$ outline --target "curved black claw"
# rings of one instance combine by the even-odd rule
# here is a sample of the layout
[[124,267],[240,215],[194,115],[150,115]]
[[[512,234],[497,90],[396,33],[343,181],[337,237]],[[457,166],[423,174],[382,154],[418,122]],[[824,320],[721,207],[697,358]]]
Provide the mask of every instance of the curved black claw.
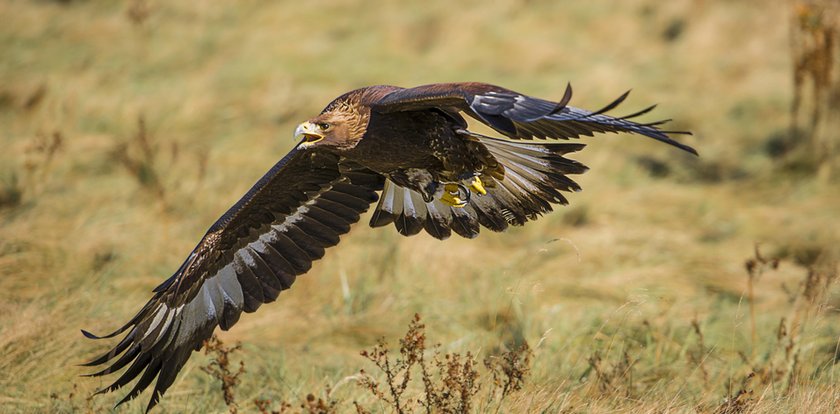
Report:
[[471,191],[464,185],[460,183],[457,184],[459,191],[459,196],[463,195],[463,197],[459,197],[463,200],[464,203],[469,203],[471,196]]

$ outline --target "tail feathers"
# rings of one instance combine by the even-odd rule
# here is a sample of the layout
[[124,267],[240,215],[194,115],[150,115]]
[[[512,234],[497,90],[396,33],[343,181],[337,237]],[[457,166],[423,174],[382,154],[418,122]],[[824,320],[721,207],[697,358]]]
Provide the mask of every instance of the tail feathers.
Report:
[[551,211],[553,203],[564,205],[568,203],[562,192],[579,191],[581,187],[566,175],[580,174],[588,170],[585,165],[562,156],[581,149],[586,145],[574,143],[538,143],[523,141],[513,141],[480,136],[479,140],[504,168],[504,177],[495,181],[495,186],[488,186],[486,195],[473,194],[467,206],[460,208],[451,207],[438,200],[425,202],[419,193],[387,180],[370,222],[371,227],[380,227],[393,223],[399,233],[408,236],[416,234],[424,230],[433,237],[444,241],[453,232],[465,238],[475,238],[482,226],[496,232],[504,231],[511,225],[521,225]]

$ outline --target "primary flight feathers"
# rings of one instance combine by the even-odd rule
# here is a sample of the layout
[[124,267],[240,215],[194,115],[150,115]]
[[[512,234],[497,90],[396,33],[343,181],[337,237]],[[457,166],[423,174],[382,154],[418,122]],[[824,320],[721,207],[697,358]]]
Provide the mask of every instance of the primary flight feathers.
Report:
[[[481,226],[499,232],[511,225],[520,225],[552,210],[552,204],[568,204],[562,193],[581,189],[568,175],[584,173],[587,167],[564,156],[582,149],[585,144],[548,142],[544,139],[569,139],[600,132],[628,132],[644,135],[696,155],[696,150],[670,137],[688,132],[660,130],[663,122],[639,123],[630,120],[650,111],[653,107],[620,118],[604,114],[625,100],[627,93],[595,113],[569,106],[571,87],[557,103],[523,95],[494,85],[476,83],[430,84],[410,89],[388,86],[374,86],[351,91],[334,100],[317,116],[297,127],[300,142],[261,178],[234,206],[215,222],[176,272],[154,290],[153,296],[131,320],[115,332],[101,337],[82,331],[88,338],[99,339],[125,335],[112,349],[84,366],[108,365],[90,376],[106,375],[128,367],[113,383],[97,393],[112,392],[137,380],[118,405],[132,399],[155,382],[147,410],[155,406],[194,350],[199,350],[218,325],[225,331],[236,323],[242,312],[255,312],[262,303],[272,302],[326,252],[378,200],[369,225],[376,227],[393,223],[400,234],[411,235],[424,231],[441,240],[455,233],[468,238],[477,236]],[[462,113],[471,116],[507,138],[495,138],[468,131]]]

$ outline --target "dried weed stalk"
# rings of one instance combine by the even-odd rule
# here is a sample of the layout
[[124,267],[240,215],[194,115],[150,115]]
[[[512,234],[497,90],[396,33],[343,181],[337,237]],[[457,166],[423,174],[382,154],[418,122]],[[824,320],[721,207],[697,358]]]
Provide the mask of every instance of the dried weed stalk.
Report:
[[[137,131],[128,141],[118,144],[112,153],[113,158],[125,167],[132,176],[137,180],[141,187],[149,191],[163,202],[165,198],[165,189],[156,166],[158,162],[158,148],[153,142],[147,130],[145,118],[141,114],[137,120]],[[177,150],[173,146],[173,155]]]
[[748,412],[755,402],[751,385],[752,381],[755,376],[753,372],[744,377],[738,390],[738,391],[726,397],[721,404],[715,409],[714,414],[738,414]]
[[[393,356],[381,338],[371,350],[363,350],[360,354],[372,362],[384,378],[380,380],[362,370],[358,384],[369,391],[375,398],[397,413],[408,413],[422,411],[429,413],[468,413],[477,407],[476,396],[481,388],[479,368],[476,358],[471,352],[441,354],[436,345],[430,360],[425,357],[427,350],[425,328],[419,315],[414,316],[404,337],[400,341],[399,355]],[[499,357],[486,359],[484,365],[490,372],[495,388],[490,392],[488,404],[499,396],[498,403],[510,394],[521,389],[529,369],[531,352],[527,345],[516,350],[505,353]],[[353,402],[358,414],[371,412],[357,402]],[[414,374],[419,374],[422,390],[418,383],[412,388],[413,379],[417,378]]]
[[305,401],[301,404],[302,412],[308,414],[332,414],[337,412],[337,401],[315,397],[313,394],[308,394]]
[[687,353],[687,357],[690,363],[698,368],[701,371],[704,387],[708,388],[709,383],[709,373],[705,365],[705,361],[709,352],[705,344],[705,338],[700,325],[700,323],[696,318],[691,321],[692,329],[698,338],[697,345],[694,349],[690,349]]
[[[150,193],[166,206],[167,199],[171,189],[173,180],[169,180],[167,185],[166,177],[178,177],[183,178],[183,174],[171,172],[174,167],[185,164],[182,160],[188,161],[187,166],[194,161],[195,184],[191,191],[197,193],[206,175],[209,158],[209,153],[205,150],[200,149],[184,154],[178,143],[174,141],[163,143],[154,139],[149,131],[144,116],[140,115],[137,120],[136,130],[130,138],[117,144],[110,152],[110,157],[112,161],[123,166],[138,183],[142,189]],[[184,183],[184,179],[179,179],[178,184]],[[170,192],[174,194],[179,192]]]
[[801,347],[801,338],[806,331],[808,325],[819,311],[826,305],[826,296],[830,286],[838,279],[838,260],[831,251],[825,250],[806,269],[806,274],[794,296],[793,307],[788,317],[781,319],[777,333],[777,348],[774,354],[781,354],[773,360],[773,356],[766,359],[776,368],[764,369],[772,373],[772,380],[782,380],[785,391],[789,393],[795,384],[799,375],[800,368],[799,355]]
[[64,142],[64,137],[61,131],[56,130],[49,134],[38,133],[33,140],[29,142],[25,149],[24,169],[28,172],[32,174],[39,172],[44,173],[52,163],[56,154],[62,149]]
[[0,181],[0,208],[11,208],[18,207],[23,202],[25,193],[30,197],[40,192],[48,179],[55,156],[61,151],[64,145],[64,137],[61,131],[56,130],[49,134],[40,133],[34,136],[27,144],[24,149],[24,154],[21,172],[14,170],[4,171]]
[[151,15],[151,7],[147,0],[131,0],[128,4],[126,10],[126,17],[134,26],[142,26]]
[[51,133],[39,133],[30,140],[25,147],[23,161],[23,170],[19,178],[17,173],[13,171],[0,190],[0,206],[15,207],[21,203],[26,192],[31,195],[41,192],[50,175],[51,168],[56,156],[63,149],[65,138],[61,131],[56,130]]
[[484,363],[485,367],[490,371],[495,389],[501,391],[501,400],[512,393],[521,390],[529,373],[532,354],[530,347],[526,343],[517,348],[504,352],[499,356],[493,356],[485,358]]
[[[829,250],[821,252],[814,260],[802,265],[806,268],[805,276],[795,291],[787,291],[792,303],[788,316],[781,318],[775,332],[776,344],[759,358],[741,354],[742,361],[751,368],[749,373],[744,376],[736,392],[730,381],[727,396],[715,412],[720,414],[739,413],[749,411],[754,403],[752,386],[772,386],[776,394],[790,395],[800,380],[806,378],[801,374],[800,352],[802,345],[802,338],[807,330],[808,325],[825,304],[827,292],[838,277],[838,260]],[[758,279],[765,271],[778,269],[780,259],[768,259],[763,257],[756,246],[754,258],[747,260],[746,267],[750,283]],[[750,316],[754,319],[754,310]],[[753,337],[755,323],[753,320]],[[750,291],[751,303],[752,308],[752,295]]]
[[768,259],[761,254],[758,243],[754,247],[754,257],[749,259],[745,263],[745,267],[748,277],[747,281],[748,295],[748,301],[750,312],[751,346],[753,355],[757,345],[756,321],[755,312],[755,307],[754,286],[767,269],[777,270],[779,263],[779,258]]
[[[298,410],[294,412],[294,406],[290,403],[286,401],[281,401],[277,410],[271,410],[272,401],[268,399],[256,399],[253,401],[258,411],[262,414],[337,414],[338,402],[329,398],[320,398],[311,393],[306,395],[305,399],[298,405]],[[331,394],[328,389],[327,395]]]
[[[55,392],[50,393],[49,397],[53,404],[53,410],[58,411],[57,403],[65,402],[69,406],[70,412],[77,413],[86,413],[90,414],[104,411],[101,407],[94,406],[93,395],[88,393],[86,396],[81,396],[77,384],[73,384],[73,388],[67,394],[65,398]],[[81,403],[78,401],[80,397],[84,398]]]
[[18,176],[15,172],[12,172],[0,178],[0,209],[16,207],[22,203],[24,189]]
[[[791,135],[796,136],[802,131],[810,145],[810,157],[819,168],[829,173],[838,145],[838,137],[835,132],[840,123],[840,119],[836,114],[840,109],[840,41],[840,5],[834,0],[796,0],[791,15],[791,51],[793,66],[794,95],[791,108]],[[799,120],[802,103],[807,93],[805,85],[809,82],[811,86],[807,129],[803,131],[799,126]]]
[[278,410],[272,410],[271,407],[273,403],[270,399],[260,399],[259,398],[252,400],[257,409],[260,414],[279,414],[288,412],[291,407],[291,405],[285,402],[281,402]]
[[425,346],[425,325],[421,323],[419,315],[415,314],[404,337],[400,341],[400,356],[392,359],[384,338],[380,338],[370,351],[363,350],[360,354],[375,364],[378,369],[385,375],[385,387],[381,387],[379,383],[363,370],[359,371],[361,375],[360,385],[369,390],[378,400],[382,401],[399,413],[406,412],[407,407],[413,404],[414,400],[402,398],[411,379],[411,368],[420,361],[424,374],[423,385],[428,389],[430,382],[427,378],[427,369],[424,358]]
[[481,388],[478,382],[479,375],[476,360],[469,351],[464,355],[457,353],[445,354],[441,360],[439,354],[435,354],[434,363],[438,370],[437,381],[431,381],[431,388],[426,388],[425,400],[423,404],[428,412],[457,413],[469,413],[474,405],[473,398]]
[[588,360],[589,367],[584,373],[584,377],[594,372],[594,387],[592,392],[597,395],[619,395],[623,397],[630,397],[636,394],[633,371],[634,367],[639,360],[638,358],[634,359],[630,357],[629,353],[625,350],[620,359],[609,367],[604,365],[603,360],[599,352],[596,351]]
[[212,337],[204,342],[205,355],[213,354],[213,358],[208,365],[200,368],[205,372],[217,379],[221,382],[221,388],[225,402],[229,408],[230,414],[236,414],[238,410],[235,398],[235,391],[236,387],[240,382],[240,375],[245,372],[245,366],[244,361],[240,361],[238,370],[235,372],[231,371],[231,367],[230,354],[231,354],[241,349],[241,344],[237,343],[234,347],[227,347],[217,336],[213,335]]

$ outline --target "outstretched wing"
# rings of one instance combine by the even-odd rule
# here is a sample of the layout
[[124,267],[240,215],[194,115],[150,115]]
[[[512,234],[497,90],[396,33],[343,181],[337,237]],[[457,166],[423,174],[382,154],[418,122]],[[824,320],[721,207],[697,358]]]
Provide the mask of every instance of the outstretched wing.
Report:
[[[96,376],[110,374],[131,364],[115,382],[97,393],[115,391],[140,376],[133,388],[117,405],[136,397],[157,378],[147,410],[152,408],[171,384],[193,350],[198,350],[218,325],[225,331],[236,323],[242,311],[253,312],[262,304],[274,301],[281,291],[289,288],[297,276],[309,270],[313,261],[323,257],[325,248],[338,244],[339,240],[378,197],[376,191],[382,189],[383,179],[379,174],[344,162],[335,155],[299,150],[295,148],[258,181],[251,190],[215,223],[174,275],[154,290],[154,296],[126,325],[104,338],[109,338],[127,332],[117,345],[100,357],[83,365],[90,366],[111,363],[106,369],[89,375]],[[101,338],[84,331],[87,338]]]
[[630,92],[625,93],[604,108],[593,112],[569,106],[573,90],[568,86],[562,99],[558,103],[532,97],[494,85],[479,83],[443,83],[396,90],[371,103],[372,109],[381,112],[408,111],[435,108],[449,108],[466,113],[500,133],[512,139],[576,138],[583,135],[590,136],[599,132],[624,132],[640,134],[671,145],[696,155],[696,150],[671,138],[669,134],[690,135],[690,132],[663,130],[659,127],[670,120],[645,123],[638,123],[630,120],[654,110],[655,105],[622,117],[615,117],[604,114],[623,102]]

